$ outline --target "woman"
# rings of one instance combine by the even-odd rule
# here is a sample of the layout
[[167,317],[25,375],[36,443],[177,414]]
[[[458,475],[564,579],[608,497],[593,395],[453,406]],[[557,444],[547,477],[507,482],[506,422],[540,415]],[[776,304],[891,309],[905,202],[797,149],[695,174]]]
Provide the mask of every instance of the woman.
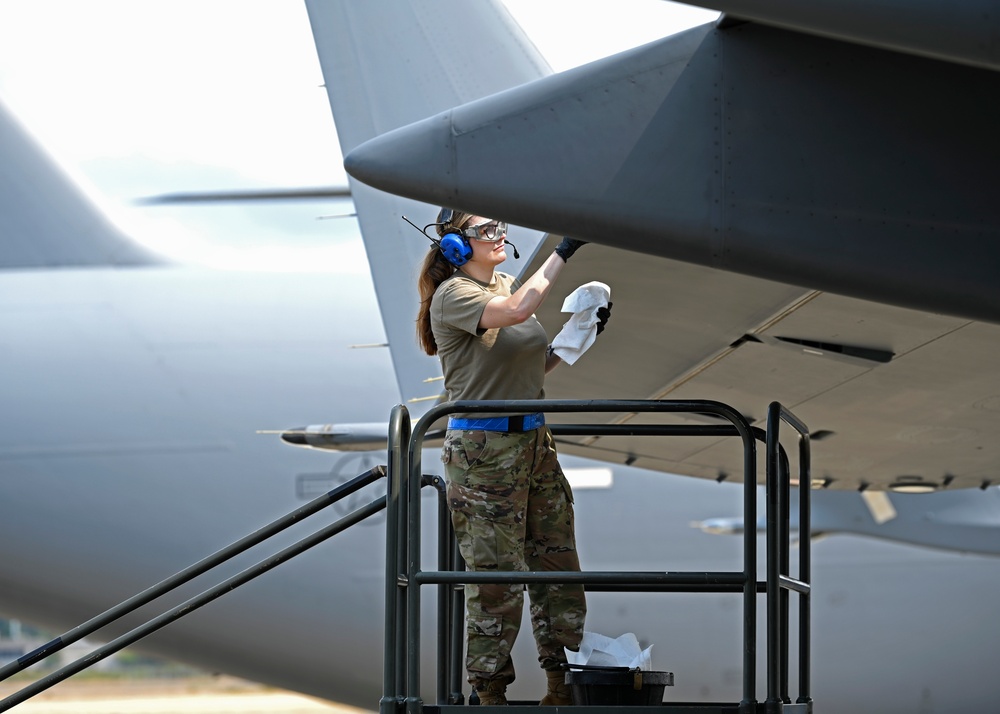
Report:
[[[534,316],[566,262],[583,242],[565,238],[539,269],[523,283],[494,269],[505,260],[506,224],[443,208],[436,223],[439,237],[425,259],[419,282],[421,305],[418,320],[418,337],[426,353],[439,355],[450,400],[513,400],[542,398],[544,375],[561,361],[548,346],[546,333]],[[454,415],[449,421],[442,457],[448,483],[448,500],[461,552],[470,571],[578,571],[571,490],[558,463],[552,437],[542,415],[476,414]],[[510,653],[519,629],[523,605],[522,585],[467,584],[467,667],[469,680],[484,705],[506,705],[505,688],[516,677]],[[548,690],[541,705],[571,705],[569,688],[564,682],[565,647],[576,651],[582,637],[586,606],[582,585],[528,585],[532,624],[540,662],[548,677]]]

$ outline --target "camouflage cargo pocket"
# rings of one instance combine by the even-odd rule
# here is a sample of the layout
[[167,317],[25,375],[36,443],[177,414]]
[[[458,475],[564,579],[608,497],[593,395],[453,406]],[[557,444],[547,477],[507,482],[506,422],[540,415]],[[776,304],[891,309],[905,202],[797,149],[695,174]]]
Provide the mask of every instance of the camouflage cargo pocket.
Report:
[[447,432],[443,449],[442,461],[451,468],[466,471],[475,467],[481,462],[487,450],[488,444],[488,432],[480,431],[464,431],[455,430]]
[[500,655],[509,656],[509,648],[501,637],[503,633],[503,622],[501,617],[487,616],[475,617],[470,617],[467,622],[468,645],[467,656],[467,668],[470,672],[493,673],[497,672]]
[[543,446],[544,452],[539,469],[553,476],[558,483],[561,490],[564,494],[569,504],[574,504],[574,498],[572,489],[558,461],[554,440],[550,430],[544,426],[545,431],[543,438]]
[[524,512],[518,510],[512,499],[465,487],[450,481],[447,488],[448,503],[460,551],[470,570],[496,570],[507,571],[524,569]]
[[517,504],[508,496],[502,496],[464,486],[453,481],[447,481],[447,496],[449,509],[454,513],[462,514],[471,520],[482,519],[496,523],[511,524],[518,522]]

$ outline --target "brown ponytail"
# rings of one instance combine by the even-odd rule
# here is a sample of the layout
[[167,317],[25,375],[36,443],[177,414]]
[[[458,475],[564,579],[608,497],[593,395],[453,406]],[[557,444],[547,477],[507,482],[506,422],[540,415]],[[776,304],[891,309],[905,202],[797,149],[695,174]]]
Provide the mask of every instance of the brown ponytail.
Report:
[[435,246],[429,251],[424,260],[418,281],[418,289],[421,301],[417,321],[417,335],[420,346],[430,356],[436,355],[438,351],[437,344],[431,329],[430,308],[432,298],[438,286],[455,272],[456,268],[446,260],[441,251]]

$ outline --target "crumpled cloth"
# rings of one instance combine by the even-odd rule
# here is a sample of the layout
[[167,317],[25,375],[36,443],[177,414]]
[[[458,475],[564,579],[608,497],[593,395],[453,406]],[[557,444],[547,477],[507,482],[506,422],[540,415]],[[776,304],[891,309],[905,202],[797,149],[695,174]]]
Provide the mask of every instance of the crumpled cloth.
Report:
[[585,630],[577,652],[565,649],[569,665],[577,664],[607,667],[611,666],[635,668],[648,671],[652,670],[651,659],[652,644],[643,651],[635,633],[626,633],[615,639]]
[[573,314],[552,342],[553,352],[565,362],[571,365],[585,352],[589,349],[596,339],[598,321],[597,310],[608,305],[610,298],[610,286],[597,281],[593,281],[579,287],[564,299],[561,311]]

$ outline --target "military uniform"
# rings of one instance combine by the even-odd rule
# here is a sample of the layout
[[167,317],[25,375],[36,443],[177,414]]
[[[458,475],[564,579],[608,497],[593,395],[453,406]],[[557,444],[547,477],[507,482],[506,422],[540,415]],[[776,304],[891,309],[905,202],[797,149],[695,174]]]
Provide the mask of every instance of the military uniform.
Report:
[[[560,467],[550,430],[544,426],[526,431],[448,429],[442,454],[448,486],[448,500],[461,553],[471,571],[578,571],[572,493]],[[519,285],[510,275],[495,273],[493,282],[485,285],[460,271],[440,285],[432,298],[430,316],[450,399],[542,399],[547,336],[535,317],[512,327],[484,330],[477,327],[486,303],[496,296],[509,296]],[[485,681],[509,683],[516,677],[510,653],[520,627],[523,608],[523,586],[494,584],[466,585],[468,644],[466,663],[470,682],[479,690]],[[564,647],[576,650],[582,637],[586,608],[583,586],[534,584],[528,586],[532,624],[542,668],[554,671],[565,659]],[[492,415],[463,415],[474,418]]]

